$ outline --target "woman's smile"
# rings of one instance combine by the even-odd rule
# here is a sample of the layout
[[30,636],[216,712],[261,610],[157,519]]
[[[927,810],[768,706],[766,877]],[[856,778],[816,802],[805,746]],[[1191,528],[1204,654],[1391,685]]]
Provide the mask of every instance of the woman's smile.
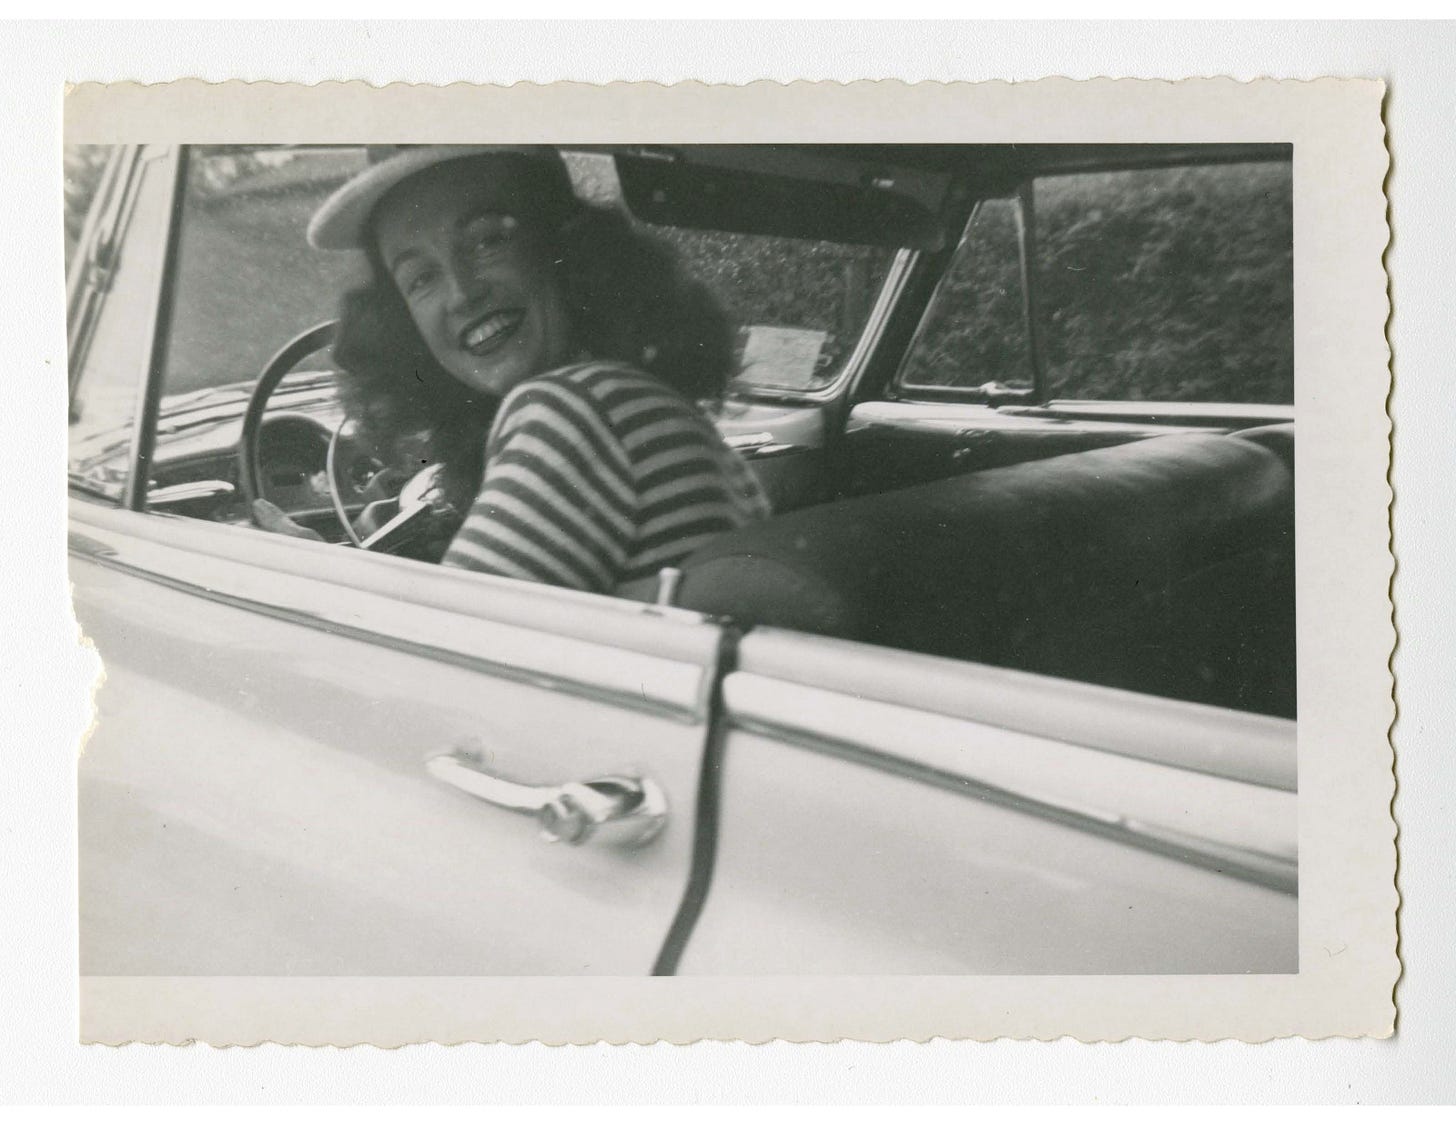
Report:
[[526,318],[527,310],[523,308],[511,308],[488,313],[471,321],[459,334],[460,347],[475,357],[487,356],[503,346],[513,338]]

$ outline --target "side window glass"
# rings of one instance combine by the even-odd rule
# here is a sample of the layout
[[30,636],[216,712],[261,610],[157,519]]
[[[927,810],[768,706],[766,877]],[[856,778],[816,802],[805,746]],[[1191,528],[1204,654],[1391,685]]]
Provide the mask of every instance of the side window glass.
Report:
[[[1293,392],[1292,179],[1288,163],[1251,163],[1044,176],[1031,183],[1024,208],[1014,199],[990,199],[978,206],[901,370],[900,387],[908,392],[953,389],[985,394],[1038,390],[1042,399],[1151,400],[1197,402],[1291,403]],[[1033,370],[1018,222],[1032,222],[1029,274],[1042,371]]]
[[835,384],[862,332],[895,254],[889,249],[791,238],[675,228],[654,228],[681,253],[688,270],[716,293],[740,328],[738,338],[739,371],[734,381],[737,387],[809,391],[819,390]]
[[1289,163],[1253,163],[1065,175],[1038,179],[1034,186],[1037,257],[1034,274],[1040,297],[1048,398],[1274,403],[1293,402],[1292,178]]
[[[141,382],[147,368],[158,297],[173,174],[167,149],[124,153],[110,146],[66,146],[66,239],[68,269],[83,276],[68,276],[71,398],[68,465],[73,481],[86,490],[120,502],[126,480],[132,429]],[[109,194],[97,198],[105,167],[113,160]],[[91,241],[82,247],[81,238],[89,232]]]
[[988,198],[977,207],[908,354],[901,373],[901,385],[908,390],[957,388],[987,392],[1032,389],[1032,377],[1023,312],[1024,296],[1020,267],[1017,200]]

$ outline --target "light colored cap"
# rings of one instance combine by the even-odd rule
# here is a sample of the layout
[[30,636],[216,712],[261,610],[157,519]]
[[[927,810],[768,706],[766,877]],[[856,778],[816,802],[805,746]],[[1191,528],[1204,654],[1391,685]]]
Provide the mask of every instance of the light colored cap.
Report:
[[390,190],[410,177],[447,161],[474,157],[498,155],[528,158],[530,165],[512,161],[519,168],[529,169],[528,175],[538,178],[539,213],[564,217],[569,214],[574,200],[570,178],[558,151],[546,145],[395,145],[367,147],[368,167],[341,186],[317,210],[306,229],[309,243],[318,249],[355,249],[363,247],[368,222],[373,210]]

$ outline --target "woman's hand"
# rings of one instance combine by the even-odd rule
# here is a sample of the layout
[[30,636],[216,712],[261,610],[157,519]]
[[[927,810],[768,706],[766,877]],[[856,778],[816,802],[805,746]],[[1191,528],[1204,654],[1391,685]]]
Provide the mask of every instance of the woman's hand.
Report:
[[260,527],[268,531],[298,538],[324,542],[324,537],[317,532],[295,522],[277,506],[268,500],[260,498],[254,501],[253,508],[254,515]]

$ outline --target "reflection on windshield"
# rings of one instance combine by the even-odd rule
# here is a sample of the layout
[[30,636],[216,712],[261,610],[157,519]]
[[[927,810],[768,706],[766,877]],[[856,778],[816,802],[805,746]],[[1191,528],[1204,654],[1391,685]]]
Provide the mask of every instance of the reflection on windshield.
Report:
[[738,342],[740,370],[733,383],[739,387],[800,391],[826,388],[837,380],[866,323],[897,252],[890,249],[814,240],[651,226],[652,230],[679,250],[689,271],[713,290],[741,329]]

